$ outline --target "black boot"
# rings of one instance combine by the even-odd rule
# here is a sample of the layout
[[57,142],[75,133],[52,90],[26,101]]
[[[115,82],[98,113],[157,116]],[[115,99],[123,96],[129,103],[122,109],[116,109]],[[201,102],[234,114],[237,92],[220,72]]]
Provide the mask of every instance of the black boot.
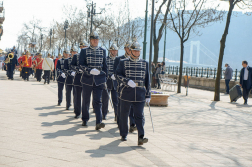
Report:
[[127,141],[127,136],[122,136],[121,139],[121,141]]
[[87,121],[83,121],[82,126],[87,126]]
[[137,130],[137,127],[133,125],[134,126],[130,126],[129,131],[131,133],[132,133]]
[[98,130],[105,127],[105,124],[103,123],[98,123],[100,124],[96,124],[96,126],[95,130]]
[[143,145],[143,144],[148,142],[148,138],[140,137],[138,139],[138,145]]

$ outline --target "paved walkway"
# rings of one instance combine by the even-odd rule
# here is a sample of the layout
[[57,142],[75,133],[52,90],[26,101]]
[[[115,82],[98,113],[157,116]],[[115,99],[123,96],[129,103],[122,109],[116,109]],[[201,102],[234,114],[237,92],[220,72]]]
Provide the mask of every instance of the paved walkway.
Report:
[[49,85],[45,85],[37,82],[31,78],[29,82],[22,81],[19,77],[19,72],[17,72],[13,81],[6,79],[5,72],[0,71],[0,166],[25,167],[57,167],[110,166],[161,166],[184,167],[203,167],[207,166],[220,167],[252,167],[252,99],[249,99],[249,106],[242,106],[243,99],[239,99],[236,104],[230,104],[228,96],[222,95],[220,102],[213,102],[213,92],[194,89],[189,89],[189,96],[170,92],[169,107],[151,107],[155,129],[155,133],[153,133],[150,120],[148,108],[145,108],[145,114],[146,122],[145,126],[146,134],[150,142],[142,146],[137,146],[137,133],[129,134],[127,142],[121,142],[112,111],[108,114],[108,120],[105,121],[106,127],[100,131],[95,131],[95,115],[91,113],[91,119],[87,128],[81,126],[81,119],[74,119],[73,108],[68,111],[65,110],[65,96],[63,106],[56,106],[57,102],[57,84],[54,82]]

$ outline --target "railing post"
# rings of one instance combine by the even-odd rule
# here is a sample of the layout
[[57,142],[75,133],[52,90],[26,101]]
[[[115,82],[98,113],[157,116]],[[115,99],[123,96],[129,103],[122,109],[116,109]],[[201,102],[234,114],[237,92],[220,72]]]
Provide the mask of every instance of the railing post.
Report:
[[191,76],[193,76],[193,70],[191,66]]
[[237,76],[238,70],[236,68],[235,73],[235,81],[237,81]]
[[168,66],[168,74],[170,74],[170,66]]
[[201,77],[203,77],[203,70],[204,70],[202,66],[202,70]]
[[198,66],[196,69],[196,77],[198,77]]
[[214,80],[216,77],[216,67],[214,70]]
[[221,68],[221,77],[220,77],[222,80],[222,75],[223,71]]
[[176,68],[176,75],[178,75],[178,65]]
[[208,67],[207,70],[207,78],[209,78],[209,71],[208,73],[209,69]]
[[171,68],[173,68],[172,71],[172,75],[174,75],[174,66]]

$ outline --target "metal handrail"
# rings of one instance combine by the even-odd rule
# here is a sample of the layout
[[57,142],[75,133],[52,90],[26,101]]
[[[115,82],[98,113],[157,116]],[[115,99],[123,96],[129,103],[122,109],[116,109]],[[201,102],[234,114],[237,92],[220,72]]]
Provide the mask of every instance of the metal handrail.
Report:
[[[194,67],[188,68],[190,67],[184,67],[182,70],[182,75],[186,75],[194,77],[203,78],[211,78],[215,79],[217,75],[217,69],[215,68],[202,68]],[[165,73],[168,74],[174,75],[178,75],[179,73],[179,68],[177,65],[176,67],[172,66],[167,66],[166,69]],[[233,72],[232,80],[234,80],[236,81],[240,79],[240,70],[236,69]],[[225,70],[223,68],[221,74],[221,79],[224,79],[224,74]]]

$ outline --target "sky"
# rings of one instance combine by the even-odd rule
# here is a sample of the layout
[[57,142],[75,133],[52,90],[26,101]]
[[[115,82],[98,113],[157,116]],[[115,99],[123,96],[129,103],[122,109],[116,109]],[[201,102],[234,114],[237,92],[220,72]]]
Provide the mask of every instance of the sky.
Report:
[[[83,0],[24,0],[3,0],[3,3],[5,11],[5,20],[2,26],[4,31],[2,38],[0,42],[0,48],[3,49],[12,47],[17,44],[17,37],[20,33],[23,26],[23,23],[27,23],[34,18],[42,21],[42,27],[49,27],[53,20],[58,20],[56,21],[64,20],[63,9],[64,6],[73,5],[71,6],[76,7],[79,9],[87,10],[85,1]],[[119,6],[122,6],[126,0],[93,0],[97,7],[97,12],[99,12],[99,8],[103,8],[105,4],[109,3],[113,3],[115,7],[115,12]],[[129,5],[129,8],[131,8],[132,15],[144,17],[145,7],[140,8],[134,8]],[[137,6],[145,6],[145,0],[128,0],[130,4],[134,4],[130,2],[133,2]]]
[[[42,21],[42,27],[49,27],[53,20],[59,21],[64,20],[63,9],[64,6],[73,5],[71,6],[76,7],[79,9],[87,10],[86,6],[86,2],[83,0],[3,0],[4,7],[5,11],[5,20],[2,26],[4,30],[2,38],[0,42],[0,49],[10,48],[17,44],[17,37],[21,32],[24,23],[27,23],[34,18]],[[97,7],[97,12],[99,12],[99,8],[103,8],[105,4],[109,3],[113,3],[113,11],[114,13],[128,1],[131,17],[144,17],[145,14],[146,0],[93,0]],[[151,0],[149,0],[149,15],[151,8],[150,4]],[[226,8],[229,4],[222,2]]]

